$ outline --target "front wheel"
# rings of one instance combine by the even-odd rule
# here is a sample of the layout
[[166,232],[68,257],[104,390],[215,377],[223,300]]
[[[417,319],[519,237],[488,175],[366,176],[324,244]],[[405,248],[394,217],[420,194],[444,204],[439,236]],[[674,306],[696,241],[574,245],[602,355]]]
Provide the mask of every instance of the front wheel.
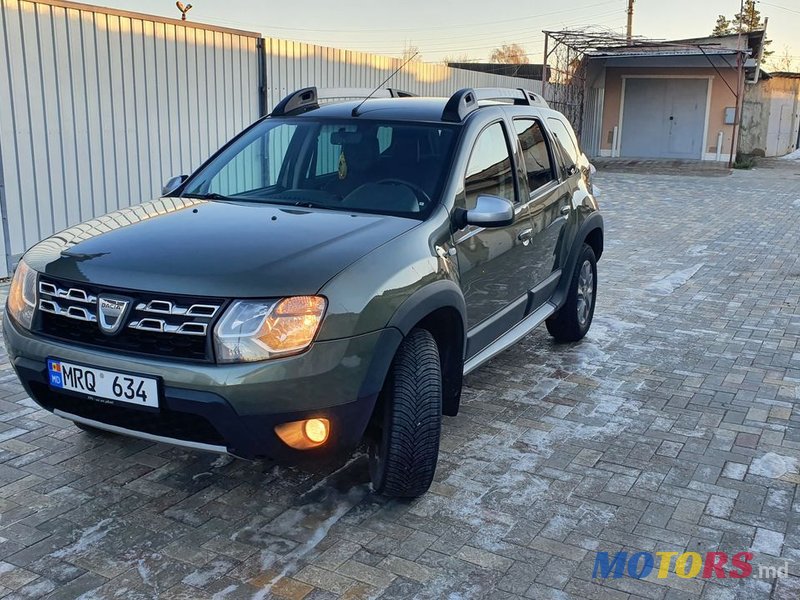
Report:
[[574,342],[583,338],[590,328],[593,318],[595,307],[597,287],[597,274],[596,259],[593,249],[589,245],[584,243],[571,279],[567,298],[563,306],[552,316],[546,322],[547,331],[559,342]]
[[375,491],[384,495],[400,497],[418,497],[427,491],[433,479],[438,458],[442,413],[442,375],[438,347],[431,333],[422,329],[413,329],[402,342],[393,361],[376,414],[374,432],[369,448],[370,474]]

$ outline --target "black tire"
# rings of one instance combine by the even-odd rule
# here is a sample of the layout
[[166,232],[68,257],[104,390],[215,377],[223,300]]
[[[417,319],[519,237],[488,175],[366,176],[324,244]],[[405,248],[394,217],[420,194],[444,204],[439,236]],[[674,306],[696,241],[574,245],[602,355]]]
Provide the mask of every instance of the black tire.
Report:
[[400,345],[389,372],[375,418],[374,434],[369,445],[369,462],[370,474],[375,491],[388,496],[413,498],[422,495],[428,490],[433,479],[437,463],[442,419],[442,375],[438,347],[431,333],[422,329],[413,329]]
[[[570,282],[569,289],[565,304],[552,316],[546,322],[547,330],[557,342],[573,342],[581,340],[590,329],[595,309],[597,290],[597,275],[596,258],[593,250],[589,245],[584,243],[579,256]],[[585,269],[587,264],[591,279],[591,284],[587,286],[582,278],[586,273]],[[591,298],[587,304],[586,300],[589,287],[591,291]],[[585,307],[588,303],[588,312],[585,312]]]

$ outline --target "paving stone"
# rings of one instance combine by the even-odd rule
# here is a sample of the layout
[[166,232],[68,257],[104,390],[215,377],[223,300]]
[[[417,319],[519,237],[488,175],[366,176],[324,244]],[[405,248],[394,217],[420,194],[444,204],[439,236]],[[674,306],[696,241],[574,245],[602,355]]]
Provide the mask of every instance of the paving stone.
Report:
[[[445,419],[438,472],[429,494],[410,502],[378,498],[365,486],[365,457],[310,471],[230,460],[113,436],[90,436],[35,406],[18,384],[6,356],[0,352],[0,596],[108,598],[285,598],[311,600],[342,598],[517,598],[750,600],[798,598],[800,591],[800,415],[793,410],[800,397],[800,210],[800,166],[765,162],[765,167],[721,177],[705,177],[700,170],[669,174],[663,167],[596,174],[608,230],[599,270],[598,303],[591,332],[578,344],[555,345],[541,327],[466,378],[459,418]],[[684,580],[673,575],[664,580],[595,580],[591,577],[596,551],[752,551],[766,564],[790,562],[790,577],[774,580]],[[758,216],[768,208],[783,217],[770,220]]]
[[722,476],[730,479],[743,480],[747,472],[748,465],[734,462],[726,462],[725,466],[722,472]]

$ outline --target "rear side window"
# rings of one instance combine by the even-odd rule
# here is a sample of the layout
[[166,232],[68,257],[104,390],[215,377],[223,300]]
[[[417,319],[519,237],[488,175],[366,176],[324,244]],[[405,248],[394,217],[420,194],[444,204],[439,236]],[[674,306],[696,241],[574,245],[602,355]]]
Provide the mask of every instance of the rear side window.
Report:
[[556,178],[554,172],[547,141],[540,123],[532,119],[515,119],[514,124],[515,130],[520,142],[526,168],[529,187],[530,192],[534,192]]
[[514,177],[507,139],[502,123],[498,122],[489,126],[480,133],[471,154],[467,169],[465,182],[466,202],[466,208],[471,209],[475,207],[479,195],[494,195],[516,202],[516,195],[514,187]]
[[577,146],[576,138],[570,127],[558,118],[550,117],[547,124],[559,144],[563,150],[565,159],[569,164],[565,165],[568,170],[578,164],[579,157],[580,153]]

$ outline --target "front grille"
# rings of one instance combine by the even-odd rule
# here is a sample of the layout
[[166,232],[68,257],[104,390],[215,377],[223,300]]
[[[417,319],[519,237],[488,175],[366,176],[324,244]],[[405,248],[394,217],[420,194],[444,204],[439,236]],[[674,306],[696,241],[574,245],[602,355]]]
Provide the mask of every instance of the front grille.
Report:
[[52,390],[43,384],[37,383],[31,385],[37,397],[50,410],[59,409],[70,414],[132,430],[175,439],[222,446],[227,443],[217,429],[206,419],[199,415],[174,411],[164,408],[157,412],[150,412],[94,402]]
[[[169,296],[154,293],[106,288],[71,283],[41,276],[39,282],[39,301],[35,328],[38,333],[68,342],[113,349],[129,353],[195,361],[213,362],[211,337],[214,325],[224,307],[224,300],[183,296]],[[111,302],[120,301],[128,303],[119,324],[109,332],[102,331],[101,325],[114,325],[114,319],[100,312],[99,305],[101,298]]]

